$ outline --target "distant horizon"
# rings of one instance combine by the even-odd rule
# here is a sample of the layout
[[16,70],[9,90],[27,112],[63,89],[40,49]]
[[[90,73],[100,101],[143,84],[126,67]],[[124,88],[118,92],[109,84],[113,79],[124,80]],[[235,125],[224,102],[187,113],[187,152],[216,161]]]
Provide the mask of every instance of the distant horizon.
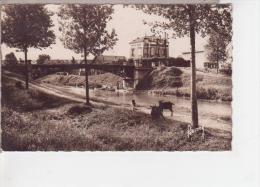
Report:
[[[161,17],[154,15],[150,15],[146,14],[139,10],[134,9],[129,7],[123,7],[123,5],[113,5],[114,11],[111,20],[107,24],[107,30],[111,30],[114,28],[118,36],[118,40],[115,46],[110,50],[104,52],[103,55],[116,56],[125,56],[128,60],[130,52],[130,47],[129,42],[139,37],[149,36],[154,35],[150,30],[149,26],[143,24],[143,20],[150,21],[164,21],[165,19]],[[53,29],[56,36],[56,43],[52,45],[45,49],[39,50],[41,49],[29,48],[28,51],[28,59],[33,60],[37,60],[40,54],[46,54],[50,56],[54,60],[59,60],[72,59],[72,57],[79,60],[83,59],[82,54],[77,54],[71,50],[65,48],[59,38],[61,34],[58,28],[59,27],[57,14],[55,14],[51,17],[54,25]],[[170,37],[171,33],[167,31],[169,35],[169,57],[184,57],[182,53],[185,52],[190,51],[190,43],[189,37],[186,37],[174,39]],[[19,58],[24,59],[24,52],[17,52],[18,49],[14,48],[10,48],[3,44],[1,45],[2,53],[2,59],[5,59],[5,55],[11,52],[13,52],[19,61]],[[196,51],[204,50],[204,47],[206,43],[206,38],[203,38],[197,35],[196,38]],[[49,4],[45,7],[52,12],[57,13],[58,9],[60,5]],[[91,54],[87,59],[92,59],[93,57]]]

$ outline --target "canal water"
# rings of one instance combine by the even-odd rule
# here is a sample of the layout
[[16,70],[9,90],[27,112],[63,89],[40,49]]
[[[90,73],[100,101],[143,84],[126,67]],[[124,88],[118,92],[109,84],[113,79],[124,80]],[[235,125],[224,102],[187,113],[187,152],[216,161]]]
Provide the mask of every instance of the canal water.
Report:
[[[170,101],[175,104],[176,107],[182,107],[188,109],[192,108],[191,107],[190,100],[187,98],[178,97],[172,96],[161,96],[149,94],[148,92],[132,93],[121,93],[108,91],[100,90],[91,90],[90,92],[90,96],[104,99],[105,97],[107,101],[109,101],[121,104],[131,104],[132,99],[134,99],[138,105],[150,107],[148,106],[157,105],[160,100],[166,101]],[[198,109],[200,113],[206,114],[210,114],[218,116],[231,116],[232,111],[230,102],[221,102],[202,100],[198,100]]]
[[[171,116],[170,111],[164,111],[164,116],[171,119],[188,123],[192,122],[191,121],[191,107],[190,100],[186,98],[171,96],[161,96],[149,94],[148,92],[140,92],[136,93],[126,92],[117,92],[102,90],[90,90],[90,98],[95,98],[101,100],[110,102],[126,107],[131,108],[132,104],[132,99],[136,100],[137,109],[148,114],[152,111],[150,106],[157,105],[160,100],[166,101],[170,101],[175,104],[173,108],[173,116]],[[232,110],[230,102],[222,102],[203,100],[198,100],[198,106],[199,124],[203,126],[219,129],[232,132]],[[84,98],[85,94],[85,88],[81,88],[68,86],[53,86],[51,87],[56,87],[56,89],[62,90]]]

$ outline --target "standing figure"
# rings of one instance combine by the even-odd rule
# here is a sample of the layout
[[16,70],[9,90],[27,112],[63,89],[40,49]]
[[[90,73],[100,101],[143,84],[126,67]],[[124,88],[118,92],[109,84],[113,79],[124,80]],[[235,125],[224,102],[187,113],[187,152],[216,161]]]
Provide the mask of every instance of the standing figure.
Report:
[[132,110],[135,111],[136,109],[136,103],[134,99],[132,101],[132,108],[133,106]]

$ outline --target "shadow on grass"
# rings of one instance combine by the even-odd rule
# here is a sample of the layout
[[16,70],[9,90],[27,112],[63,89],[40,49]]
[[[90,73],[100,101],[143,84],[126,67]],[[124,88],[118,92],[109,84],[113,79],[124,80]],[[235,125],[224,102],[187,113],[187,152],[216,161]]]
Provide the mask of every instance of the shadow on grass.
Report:
[[[28,90],[24,89],[24,85],[20,86],[20,84],[17,84],[17,81],[11,80],[4,77],[2,79],[2,98],[1,103],[2,101],[2,106],[6,106],[15,110],[27,112],[30,111],[46,109],[59,107],[63,105],[71,103],[75,103],[75,101],[73,101],[63,98],[48,94],[37,90],[31,89]],[[19,85],[19,87],[17,86],[15,85]]]

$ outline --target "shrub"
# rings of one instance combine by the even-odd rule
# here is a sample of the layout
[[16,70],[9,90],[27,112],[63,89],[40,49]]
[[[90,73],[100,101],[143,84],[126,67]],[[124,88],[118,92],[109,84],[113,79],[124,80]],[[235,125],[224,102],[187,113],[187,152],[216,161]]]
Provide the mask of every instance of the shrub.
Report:
[[5,64],[8,65],[15,65],[19,62],[18,61],[14,53],[12,52],[8,54],[6,54],[5,59]]
[[71,115],[85,114],[90,113],[92,112],[92,108],[90,106],[84,105],[76,105],[74,106],[73,106],[69,109],[67,113]]
[[49,61],[50,61],[50,56],[46,54],[43,54],[39,55],[39,56],[37,60],[37,64],[43,64]]
[[232,69],[231,68],[228,68],[224,69],[220,69],[219,72],[226,75],[231,76],[232,74]]
[[171,69],[167,69],[164,76],[179,76],[183,73],[182,70],[179,69],[174,67],[169,68]]
[[218,99],[218,90],[214,88],[209,88],[207,91],[208,99]]
[[230,101],[228,102],[232,101],[232,96],[230,95],[225,94],[221,96],[221,100],[224,101]]
[[209,89],[201,88],[201,87],[197,89],[197,97],[200,99],[207,99],[214,100],[219,98],[218,94],[218,90],[214,88],[207,88]]
[[203,76],[197,75],[196,79],[196,83],[197,82],[203,81]]
[[24,88],[21,81],[19,81],[15,83],[15,87],[20,89],[24,89]]

